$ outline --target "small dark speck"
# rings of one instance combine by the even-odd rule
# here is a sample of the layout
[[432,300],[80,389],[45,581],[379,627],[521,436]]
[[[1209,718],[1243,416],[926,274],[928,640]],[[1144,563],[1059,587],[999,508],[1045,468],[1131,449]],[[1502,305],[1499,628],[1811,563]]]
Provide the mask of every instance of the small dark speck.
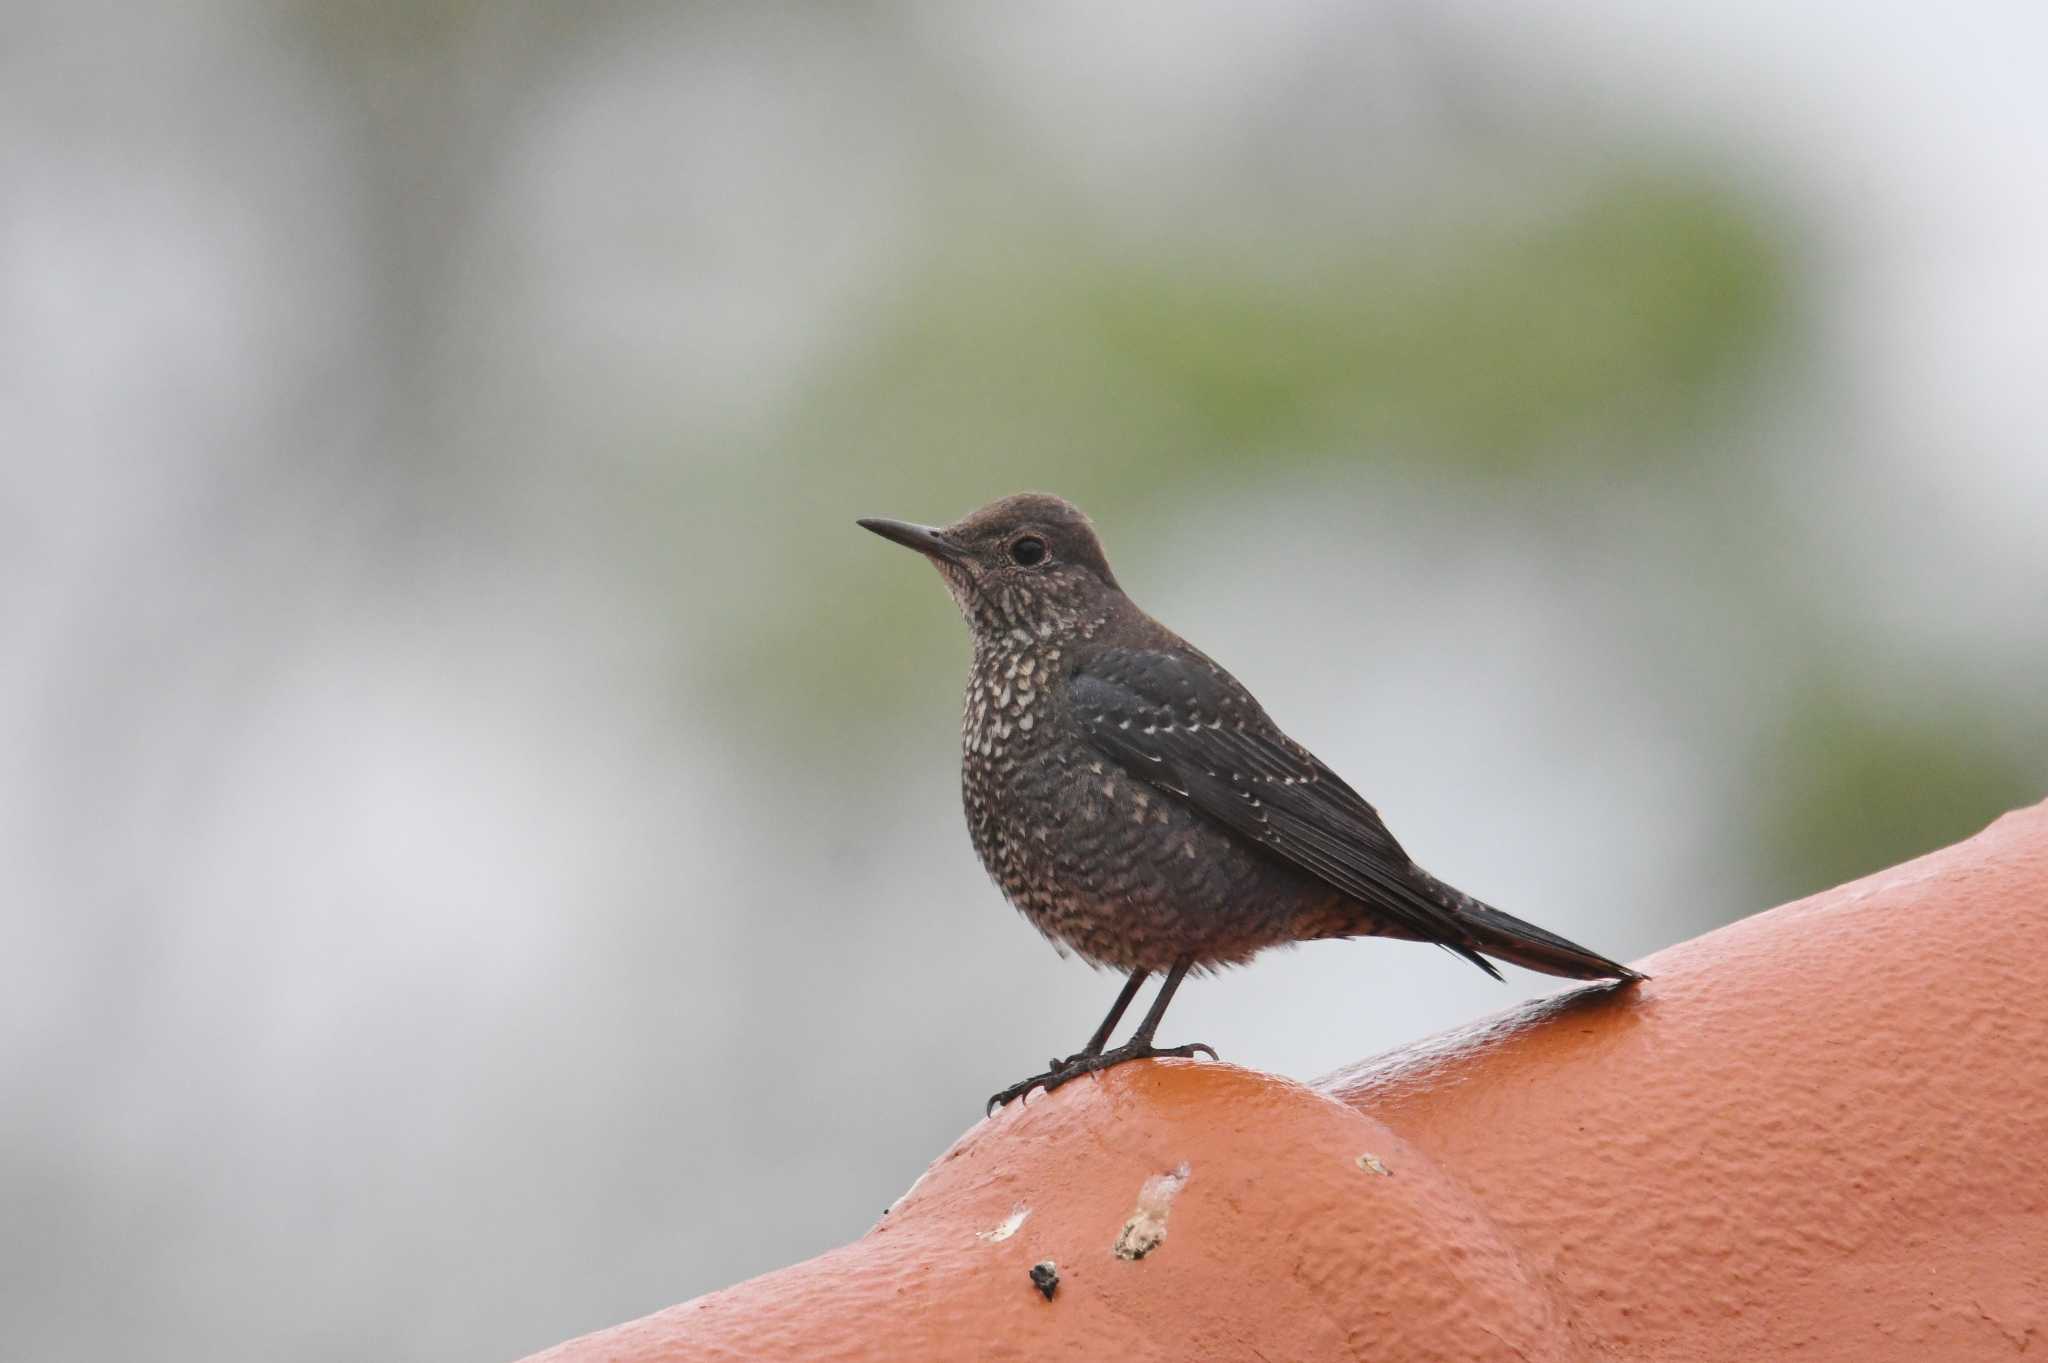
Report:
[[1054,1261],[1046,1260],[1033,1265],[1028,1272],[1032,1284],[1048,1302],[1052,1301],[1059,1284],[1059,1275]]

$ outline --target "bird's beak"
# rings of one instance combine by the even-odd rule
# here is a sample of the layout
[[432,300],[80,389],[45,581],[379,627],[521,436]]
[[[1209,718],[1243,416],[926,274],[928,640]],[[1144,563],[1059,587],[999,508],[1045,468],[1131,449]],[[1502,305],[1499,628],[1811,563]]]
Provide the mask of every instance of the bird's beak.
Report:
[[943,531],[934,527],[901,521],[878,518],[861,518],[856,522],[862,527],[882,537],[931,557],[956,564],[961,561],[963,551],[947,539]]

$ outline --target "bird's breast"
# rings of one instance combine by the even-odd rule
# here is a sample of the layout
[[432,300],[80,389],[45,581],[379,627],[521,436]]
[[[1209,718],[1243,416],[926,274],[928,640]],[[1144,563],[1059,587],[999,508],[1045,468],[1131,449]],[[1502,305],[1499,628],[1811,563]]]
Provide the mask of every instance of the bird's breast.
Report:
[[966,690],[962,719],[962,796],[971,839],[988,872],[1014,901],[1027,885],[1043,880],[1043,868],[1037,862],[1045,841],[1032,835],[1059,800],[1059,770],[1070,755],[1061,751],[1058,688],[1063,649],[1057,645],[1034,639],[1021,630],[978,647]]
[[1048,707],[1046,694],[1057,682],[1062,649],[1029,638],[1020,630],[996,644],[977,651],[965,695],[962,720],[963,755],[1000,766],[1015,749],[1030,749],[1044,742],[1048,733],[1039,732],[1040,721]]
[[962,798],[972,841],[985,868],[1013,905],[1047,936],[1093,961],[1125,968],[1162,968],[1185,954],[1205,963],[1239,959],[1276,937],[1262,910],[1284,911],[1273,895],[1260,893],[1274,869],[1267,859],[1234,844],[1220,828],[1127,772],[1090,742],[1066,710],[1057,648],[978,654],[963,708]]

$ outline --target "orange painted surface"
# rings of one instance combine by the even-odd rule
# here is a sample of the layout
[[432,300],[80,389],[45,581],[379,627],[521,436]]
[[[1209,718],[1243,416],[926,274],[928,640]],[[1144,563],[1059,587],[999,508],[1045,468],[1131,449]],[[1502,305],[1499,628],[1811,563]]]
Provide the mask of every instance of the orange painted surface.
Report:
[[[1314,1088],[1224,1065],[1174,1061],[1128,1065],[1009,1109],[969,1130],[866,1236],[836,1252],[549,1350],[546,1360],[1265,1360],[1426,1360],[1855,1360],[1862,1363],[2048,1356],[2048,951],[2048,804],[2006,817],[1972,841],[1661,952],[1642,964],[1656,979],[1632,993],[1586,992],[1542,1002],[1342,1072]],[[1051,1259],[1061,1281],[1050,1303],[1029,1282],[1030,1266]],[[1146,1241],[1164,1231],[1142,1259],[1119,1257],[1113,1247]]]

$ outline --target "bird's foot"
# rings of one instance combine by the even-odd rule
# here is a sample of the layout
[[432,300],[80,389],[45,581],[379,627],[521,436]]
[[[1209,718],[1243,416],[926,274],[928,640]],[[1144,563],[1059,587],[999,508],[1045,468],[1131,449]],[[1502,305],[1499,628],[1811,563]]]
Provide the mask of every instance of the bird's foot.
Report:
[[1134,1041],[1112,1049],[1094,1054],[1083,1053],[1050,1062],[1048,1071],[1023,1080],[991,1096],[986,1107],[989,1113],[1040,1088],[1049,1092],[1082,1075],[1107,1069],[1132,1060],[1155,1058],[1189,1058],[1203,1053],[1213,1060],[1218,1058],[1213,1048],[1204,1043],[1194,1043],[1168,1048],[1161,1048]]

